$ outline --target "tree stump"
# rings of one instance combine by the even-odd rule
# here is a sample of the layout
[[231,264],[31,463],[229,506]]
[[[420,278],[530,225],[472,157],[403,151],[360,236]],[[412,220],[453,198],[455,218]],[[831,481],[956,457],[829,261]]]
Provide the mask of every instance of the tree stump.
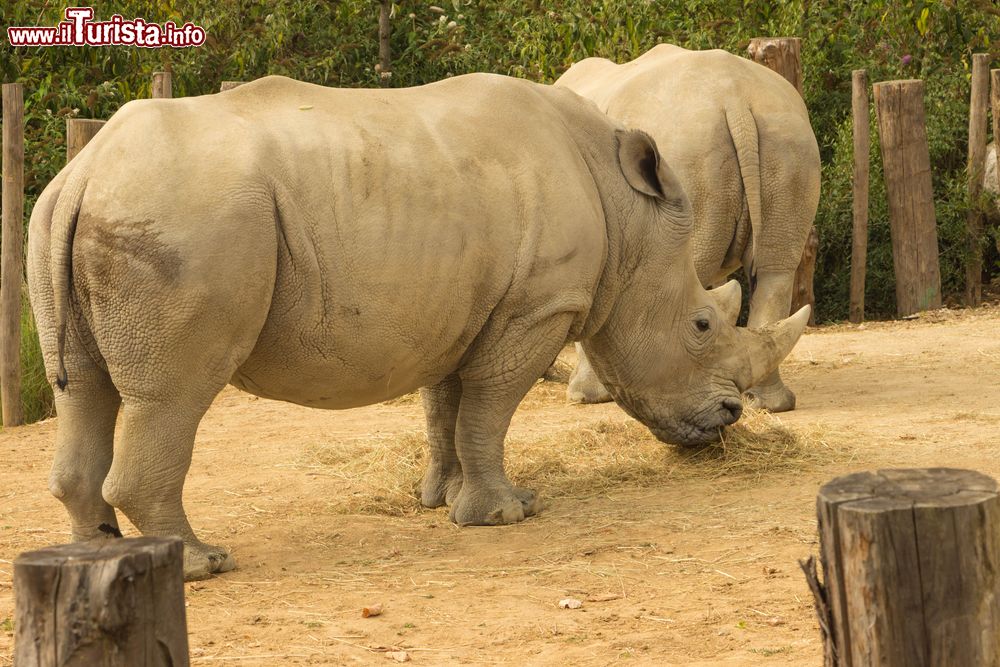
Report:
[[887,667],[1000,666],[1000,501],[994,479],[969,470],[934,468],[886,470],[858,473],[835,479],[820,488],[817,503],[821,550],[828,610],[836,666],[840,667]]
[[923,99],[924,85],[922,80],[902,80],[877,83],[873,86],[888,203],[896,285],[897,313],[902,317],[921,311],[941,307],[941,284],[936,223]]
[[237,87],[241,85],[246,82],[240,81],[222,81],[220,87],[220,92],[224,92],[232,89]]
[[103,120],[89,119],[67,119],[66,140],[67,162],[71,161],[94,137],[98,132],[107,122]]
[[14,585],[16,605],[14,664],[20,667],[86,667],[92,665],[111,667],[186,667],[189,663],[183,588],[183,545],[180,539],[143,537],[132,539],[113,539],[64,545],[21,554],[14,562]]

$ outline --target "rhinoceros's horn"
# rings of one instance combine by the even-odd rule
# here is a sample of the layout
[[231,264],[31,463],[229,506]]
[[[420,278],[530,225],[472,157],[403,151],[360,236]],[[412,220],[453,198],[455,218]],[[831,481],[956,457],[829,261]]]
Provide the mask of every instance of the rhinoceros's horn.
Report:
[[811,310],[810,306],[806,305],[788,318],[756,330],[746,330],[748,337],[749,356],[751,367],[752,386],[757,384],[778,368],[779,364],[791,351],[807,326]]
[[722,286],[709,290],[718,304],[722,315],[729,324],[735,325],[739,316],[742,304],[742,291],[738,280],[730,280]]

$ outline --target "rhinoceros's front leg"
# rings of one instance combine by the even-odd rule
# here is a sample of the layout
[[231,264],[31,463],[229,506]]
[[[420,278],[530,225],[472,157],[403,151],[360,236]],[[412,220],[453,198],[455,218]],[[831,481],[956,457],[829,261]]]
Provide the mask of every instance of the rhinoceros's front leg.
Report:
[[422,483],[421,502],[426,507],[433,508],[452,503],[462,488],[462,469],[456,449],[455,434],[461,396],[461,381],[457,374],[451,374],[437,384],[420,390],[425,414],[430,453],[428,466]]
[[460,525],[495,525],[519,522],[540,510],[540,503],[534,491],[513,486],[504,470],[504,442],[513,413],[520,402],[563,347],[573,314],[563,313],[530,327],[523,324],[505,326],[505,333],[496,340],[485,340],[482,353],[474,355],[460,372],[462,389],[455,434],[456,449],[462,472],[462,487],[451,505],[450,518]]
[[[748,326],[754,328],[777,322],[788,316],[790,310],[795,272],[794,271],[758,271],[756,287],[751,297]],[[796,403],[796,396],[782,381],[779,370],[776,370],[746,393],[753,407],[766,409],[772,412],[780,412],[794,410]]]

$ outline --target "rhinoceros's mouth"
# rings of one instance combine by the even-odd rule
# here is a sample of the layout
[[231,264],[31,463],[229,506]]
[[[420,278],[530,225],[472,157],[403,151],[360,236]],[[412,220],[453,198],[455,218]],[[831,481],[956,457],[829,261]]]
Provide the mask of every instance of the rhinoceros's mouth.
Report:
[[676,428],[648,427],[654,436],[662,442],[687,447],[697,447],[719,442],[721,426],[709,427],[703,427],[684,421]]

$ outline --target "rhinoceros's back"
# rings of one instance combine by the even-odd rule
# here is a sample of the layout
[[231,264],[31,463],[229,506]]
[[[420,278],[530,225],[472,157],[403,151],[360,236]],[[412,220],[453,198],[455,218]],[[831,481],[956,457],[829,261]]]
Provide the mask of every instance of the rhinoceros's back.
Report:
[[[256,393],[318,406],[345,407],[373,402],[435,381],[454,368],[504,299],[511,301],[514,286],[536,266],[558,265],[559,258],[577,254],[567,244],[587,246],[566,268],[567,276],[532,289],[525,310],[594,282],[601,263],[603,220],[591,177],[565,128],[564,109],[601,116],[582,101],[574,102],[562,92],[502,77],[472,76],[419,88],[390,91],[329,89],[271,77],[214,97],[234,114],[254,119],[266,150],[260,164],[275,193],[278,226],[278,272],[271,311],[253,354],[241,368],[236,382]],[[605,121],[610,142],[614,127]]]

